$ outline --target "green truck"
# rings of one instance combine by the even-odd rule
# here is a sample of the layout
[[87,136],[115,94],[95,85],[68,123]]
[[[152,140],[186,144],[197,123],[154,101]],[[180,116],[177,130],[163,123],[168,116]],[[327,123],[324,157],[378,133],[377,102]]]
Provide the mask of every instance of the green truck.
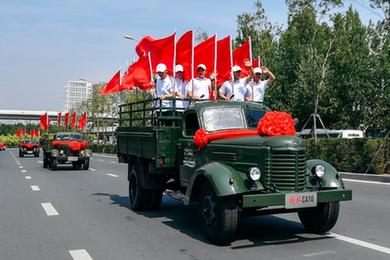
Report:
[[220,245],[227,244],[234,240],[239,215],[254,214],[258,215],[297,212],[302,224],[308,232],[321,233],[329,231],[337,222],[339,211],[339,201],[352,200],[352,191],[346,189],[338,171],[327,162],[319,160],[306,160],[304,146],[300,138],[293,136],[242,136],[212,140],[202,150],[195,145],[194,136],[197,130],[203,128],[208,133],[234,129],[248,130],[255,129],[259,121],[270,109],[261,104],[249,102],[221,101],[202,101],[194,102],[186,109],[176,108],[176,100],[172,100],[169,108],[161,106],[161,101],[156,100],[131,103],[120,106],[120,122],[116,131],[118,147],[118,161],[128,163],[129,199],[131,208],[136,211],[159,209],[163,192],[182,199],[186,205],[193,205],[198,208],[198,216],[202,229],[210,242]]
[[83,135],[79,133],[73,132],[57,132],[51,139],[46,136],[40,140],[40,144],[43,152],[43,168],[49,168],[53,170],[57,169],[59,164],[71,164],[74,169],[80,169],[82,166],[84,170],[89,170],[91,151],[88,147],[88,142],[84,140]]

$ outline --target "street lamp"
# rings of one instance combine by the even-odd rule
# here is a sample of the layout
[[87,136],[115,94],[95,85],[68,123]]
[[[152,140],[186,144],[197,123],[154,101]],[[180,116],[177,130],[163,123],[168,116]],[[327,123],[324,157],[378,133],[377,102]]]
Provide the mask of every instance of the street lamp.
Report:
[[123,37],[126,39],[131,40],[135,40],[133,41],[139,42],[139,40],[135,39],[133,36],[129,35],[124,35]]

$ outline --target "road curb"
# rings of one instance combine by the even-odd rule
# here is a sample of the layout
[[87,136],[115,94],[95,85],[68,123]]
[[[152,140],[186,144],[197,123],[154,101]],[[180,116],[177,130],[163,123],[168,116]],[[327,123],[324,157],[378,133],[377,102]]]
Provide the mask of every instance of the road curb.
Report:
[[340,173],[343,178],[345,178],[359,180],[375,181],[379,182],[390,183],[390,175],[386,174],[380,175],[376,175],[359,173],[341,172]]
[[117,155],[115,154],[99,153],[97,153],[93,152],[92,154],[94,157],[94,155],[102,157],[117,158]]

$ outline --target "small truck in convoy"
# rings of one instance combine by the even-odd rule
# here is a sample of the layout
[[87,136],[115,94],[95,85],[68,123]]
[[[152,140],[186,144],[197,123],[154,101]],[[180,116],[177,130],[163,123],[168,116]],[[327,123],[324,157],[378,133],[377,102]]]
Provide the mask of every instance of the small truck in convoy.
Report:
[[59,132],[54,135],[52,140],[48,138],[42,138],[40,142],[43,152],[43,168],[50,168],[53,170],[57,169],[58,165],[61,164],[71,163],[74,169],[80,169],[82,166],[84,170],[88,170],[90,162],[90,158],[91,152],[87,147],[88,143],[83,139],[83,135],[79,133],[73,132]]
[[38,142],[34,140],[30,140],[26,139],[27,140],[22,140],[19,144],[19,157],[23,157],[27,154],[34,155],[34,157],[39,157],[40,149],[39,144]]
[[[128,163],[129,200],[131,208],[136,211],[159,209],[163,192],[180,199],[187,205],[191,204],[198,208],[198,218],[205,235],[210,242],[220,245],[227,244],[234,240],[238,222],[238,215],[246,213],[259,215],[296,212],[307,232],[322,233],[329,231],[337,222],[339,211],[339,201],[352,200],[352,191],[345,189],[341,176],[333,166],[323,160],[306,160],[304,146],[300,137],[283,135],[279,136],[241,135],[236,133],[255,131],[259,121],[270,109],[261,104],[249,102],[221,101],[201,101],[193,102],[185,109],[176,107],[176,100],[171,100],[170,107],[162,106],[162,100],[137,102],[121,105],[119,115],[119,126],[116,131],[118,147],[118,161]],[[218,138],[208,141],[204,147],[198,147],[194,140],[199,129],[210,135],[236,131],[234,136]]]

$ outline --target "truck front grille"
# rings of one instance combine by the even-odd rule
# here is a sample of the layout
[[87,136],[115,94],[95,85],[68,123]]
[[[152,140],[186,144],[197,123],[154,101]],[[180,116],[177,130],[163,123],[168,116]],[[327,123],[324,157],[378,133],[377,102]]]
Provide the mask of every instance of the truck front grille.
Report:
[[300,191],[304,190],[306,178],[305,173],[305,155],[303,150],[296,151],[272,151],[271,156],[271,160],[270,183],[279,191]]

